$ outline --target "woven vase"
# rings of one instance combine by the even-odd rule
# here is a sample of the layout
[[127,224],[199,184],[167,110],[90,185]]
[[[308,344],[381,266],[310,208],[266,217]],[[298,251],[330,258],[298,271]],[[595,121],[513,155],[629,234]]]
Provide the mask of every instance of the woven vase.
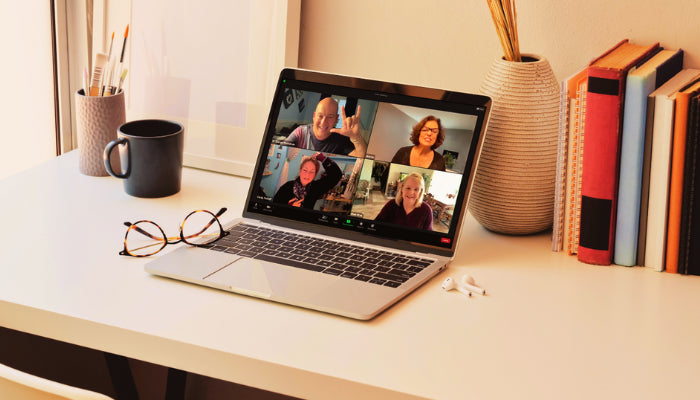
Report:
[[480,92],[491,97],[493,104],[471,195],[469,210],[476,220],[487,229],[503,234],[524,235],[543,231],[552,227],[559,113],[559,85],[548,61],[543,57],[531,54],[524,54],[521,62],[506,61],[502,58],[496,59],[481,86]]

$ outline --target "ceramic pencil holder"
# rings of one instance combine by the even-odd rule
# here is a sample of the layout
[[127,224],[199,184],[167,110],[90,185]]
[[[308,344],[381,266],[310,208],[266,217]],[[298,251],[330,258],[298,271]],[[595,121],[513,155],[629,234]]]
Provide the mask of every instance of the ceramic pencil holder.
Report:
[[[107,176],[103,155],[106,145],[117,138],[117,133],[119,126],[125,123],[125,105],[124,92],[122,91],[115,95],[107,96],[85,96],[83,88],[75,93],[77,131],[79,158],[79,168],[81,173],[92,176]],[[115,171],[120,170],[119,154],[114,154],[110,159],[111,165]]]

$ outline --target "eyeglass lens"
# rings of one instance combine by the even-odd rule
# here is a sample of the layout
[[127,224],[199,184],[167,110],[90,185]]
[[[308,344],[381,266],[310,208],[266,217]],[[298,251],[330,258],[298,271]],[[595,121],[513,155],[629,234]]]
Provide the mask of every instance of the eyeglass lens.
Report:
[[186,243],[193,244],[205,244],[218,239],[221,234],[221,227],[216,217],[208,211],[200,210],[192,213],[184,220],[181,226],[182,238]]
[[140,221],[129,226],[125,239],[125,249],[128,254],[134,256],[146,256],[154,254],[161,250],[166,245],[167,240],[161,228],[156,224],[150,221]]

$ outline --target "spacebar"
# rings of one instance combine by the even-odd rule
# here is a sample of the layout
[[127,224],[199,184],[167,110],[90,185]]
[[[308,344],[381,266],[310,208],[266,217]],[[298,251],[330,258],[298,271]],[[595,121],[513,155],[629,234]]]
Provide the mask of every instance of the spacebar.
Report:
[[286,265],[303,269],[319,272],[324,270],[326,268],[320,266],[306,263],[299,261],[281,258],[273,256],[263,254],[259,254],[253,258],[258,259],[265,261]]

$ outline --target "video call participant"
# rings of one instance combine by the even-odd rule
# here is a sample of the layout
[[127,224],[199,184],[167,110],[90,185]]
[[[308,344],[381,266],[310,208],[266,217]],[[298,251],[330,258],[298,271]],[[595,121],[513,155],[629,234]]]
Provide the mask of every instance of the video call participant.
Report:
[[364,157],[367,145],[360,133],[360,119],[361,106],[358,106],[356,115],[346,117],[345,108],[341,108],[342,125],[340,129],[334,128],[338,118],[338,104],[332,97],[326,97],[319,102],[313,115],[313,123],[297,127],[285,140],[284,143],[295,147],[329,153],[359,157]]
[[445,135],[439,119],[431,115],[424,118],[413,127],[410,140],[414,145],[400,148],[390,162],[442,171],[446,170],[444,157],[434,150],[441,146],[444,141]]
[[429,230],[433,230],[433,213],[431,208],[428,204],[423,202],[424,186],[424,181],[421,175],[417,173],[411,173],[405,177],[397,193],[395,199],[389,200],[383,207],[375,219],[375,221],[388,222],[401,225]]
[[[319,199],[339,182],[342,176],[342,172],[335,162],[322,153],[317,153],[312,156],[303,158],[300,165],[298,177],[282,185],[273,198],[273,202],[278,203],[287,204],[292,206],[313,209],[315,203]],[[314,180],[322,162],[326,174],[317,180]]]

